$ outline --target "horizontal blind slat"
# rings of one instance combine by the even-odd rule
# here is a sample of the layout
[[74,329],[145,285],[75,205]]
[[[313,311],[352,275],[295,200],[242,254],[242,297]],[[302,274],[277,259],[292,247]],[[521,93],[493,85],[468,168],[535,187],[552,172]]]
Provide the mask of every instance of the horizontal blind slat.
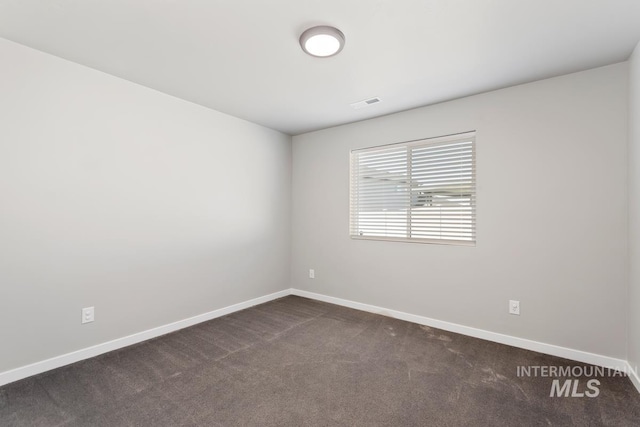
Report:
[[401,145],[358,150],[351,152],[350,191],[350,228],[352,237],[375,237],[401,241],[448,242],[463,242],[467,244],[475,242],[476,208],[475,182],[476,178],[475,139],[472,132],[459,137],[448,137],[412,142]]

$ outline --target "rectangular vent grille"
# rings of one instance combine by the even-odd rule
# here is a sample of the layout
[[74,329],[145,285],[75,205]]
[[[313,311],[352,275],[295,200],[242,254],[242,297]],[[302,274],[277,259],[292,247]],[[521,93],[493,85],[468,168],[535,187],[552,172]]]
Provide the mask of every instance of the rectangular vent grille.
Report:
[[352,108],[356,109],[360,109],[366,107],[368,107],[372,105],[377,104],[381,102],[381,98],[375,97],[369,99],[350,104]]

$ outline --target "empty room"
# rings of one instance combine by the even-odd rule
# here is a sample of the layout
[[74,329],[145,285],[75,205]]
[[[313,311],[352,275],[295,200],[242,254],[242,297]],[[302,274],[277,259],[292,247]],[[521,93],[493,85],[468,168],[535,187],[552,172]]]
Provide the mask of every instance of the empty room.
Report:
[[640,426],[640,0],[515,0],[109,0],[0,0],[0,426]]

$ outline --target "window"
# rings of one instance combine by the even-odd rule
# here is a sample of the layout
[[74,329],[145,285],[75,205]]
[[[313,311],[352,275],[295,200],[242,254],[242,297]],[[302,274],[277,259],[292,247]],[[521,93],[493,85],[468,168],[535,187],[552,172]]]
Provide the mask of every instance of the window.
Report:
[[351,151],[350,220],[350,233],[352,238],[474,245],[476,237],[475,226],[476,211],[475,176],[475,132],[466,133]]

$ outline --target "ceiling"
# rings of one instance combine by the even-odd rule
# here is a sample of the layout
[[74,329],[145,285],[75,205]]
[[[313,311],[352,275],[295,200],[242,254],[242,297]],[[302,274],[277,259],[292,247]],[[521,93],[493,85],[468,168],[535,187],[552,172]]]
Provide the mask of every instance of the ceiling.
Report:
[[[640,0],[108,0],[0,0],[0,36],[175,96],[293,135],[504,87],[626,60],[640,37]],[[297,37],[310,25],[334,25],[345,33],[347,45],[339,55],[329,58],[312,58],[301,51]],[[349,104],[378,96],[383,102],[355,111]]]

